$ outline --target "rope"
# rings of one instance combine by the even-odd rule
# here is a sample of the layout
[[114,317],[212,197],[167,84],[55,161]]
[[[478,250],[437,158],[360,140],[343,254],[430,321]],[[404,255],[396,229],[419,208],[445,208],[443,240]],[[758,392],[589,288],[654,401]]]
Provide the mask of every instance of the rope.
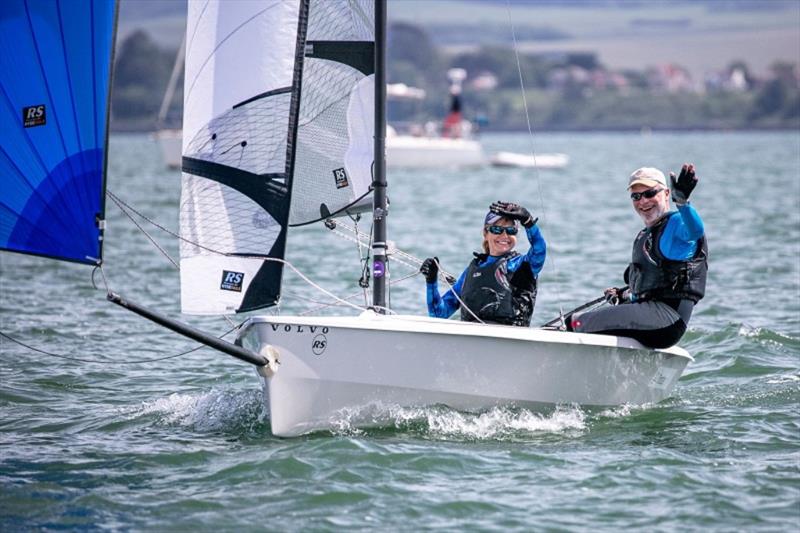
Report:
[[[359,284],[362,289],[365,307],[369,305],[369,295],[368,291],[369,283],[369,246],[362,247],[361,239],[356,238],[358,256],[359,261],[362,265],[361,276]],[[354,233],[358,236],[358,222],[360,219],[360,214],[354,215],[349,215],[354,225]],[[362,248],[366,248],[367,252],[365,254]]]
[[[370,236],[364,232],[358,231],[344,223],[338,220],[333,222],[333,226],[327,226],[333,233],[347,240],[361,244],[369,245],[370,240]],[[417,270],[424,260],[402,250],[395,246],[387,249],[387,255],[391,256],[392,260],[410,269]],[[353,237],[338,230],[339,225],[345,229],[357,234],[357,237]],[[451,277],[455,277],[450,272],[442,270],[444,274]]]
[[[109,360],[87,359],[62,355],[36,348],[10,336],[0,330],[0,336],[32,351],[51,357],[79,362],[113,365],[126,364],[137,364],[161,361],[180,357],[205,347],[203,344],[189,350],[176,354],[159,358],[135,360]],[[238,324],[237,326],[229,330],[218,337],[220,340],[240,327]]]
[[[337,305],[337,302],[321,302],[305,297],[300,296],[295,294],[294,297],[300,298],[311,302],[321,304],[317,307],[309,309],[298,314],[304,316],[320,310]],[[415,272],[400,279],[389,281],[389,285],[394,285],[422,274]],[[361,291],[342,297],[346,300],[352,299],[361,295]],[[394,311],[388,310],[391,314],[396,314]]]
[[[266,261],[278,262],[288,267],[298,275],[303,280],[316,289],[336,300],[339,300],[346,305],[362,311],[366,309],[343,300],[312,281],[289,262],[283,259],[270,257],[261,255],[255,255],[237,254],[236,258],[245,258],[258,259]],[[214,254],[224,256],[230,255],[202,245],[185,238],[171,230],[157,223],[128,205],[114,195],[109,190],[107,192],[115,203],[119,200],[119,205],[123,205],[146,221],[170,235],[182,241]],[[178,265],[170,257],[170,261],[177,267]],[[168,254],[162,251],[165,255],[169,258]],[[145,234],[147,233],[142,229]],[[156,246],[158,245],[153,241]]]
[[[530,148],[531,154],[534,160],[534,170],[541,207],[543,224],[547,226],[547,219],[544,198],[542,191],[539,168],[536,162],[536,152],[533,129],[528,106],[523,74],[519,55],[518,46],[513,19],[511,12],[510,0],[507,0],[507,10],[513,45],[520,83],[523,103],[527,125],[530,142]],[[564,313],[561,292],[557,283],[556,285],[556,294],[559,307],[559,311],[563,321]],[[558,278],[558,270],[555,255],[551,253],[551,262],[553,266],[555,277]]]
[[169,233],[171,232],[137,211],[117,197],[114,193],[107,189],[107,194],[115,203],[120,209],[137,227],[151,242],[172,264],[177,269],[179,269],[179,265],[155,240],[125,209],[128,209],[143,219],[157,227]]
[[[445,283],[453,294],[462,307],[467,310],[467,311],[476,321],[480,323],[484,323],[465,303],[457,293],[449,282],[446,276],[439,269],[439,276],[443,279]],[[439,263],[438,259],[433,258],[438,267]]]

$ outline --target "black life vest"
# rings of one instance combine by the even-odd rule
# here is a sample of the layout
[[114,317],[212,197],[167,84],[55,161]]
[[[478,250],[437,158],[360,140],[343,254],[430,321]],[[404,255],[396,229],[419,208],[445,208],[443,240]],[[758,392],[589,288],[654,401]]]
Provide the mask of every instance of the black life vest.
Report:
[[661,252],[659,244],[665,227],[671,216],[680,216],[676,211],[664,216],[655,224],[640,231],[633,244],[632,260],[625,272],[625,278],[636,301],[675,299],[689,299],[696,303],[704,297],[708,266],[707,262],[708,250],[705,234],[697,241],[697,250],[691,259],[684,261],[677,261],[666,258]]
[[[537,281],[528,265],[523,265],[516,272],[508,273],[508,260],[519,255],[517,252],[509,252],[490,265],[478,266],[487,259],[488,254],[477,254],[468,267],[460,296],[466,306],[484,322],[530,327],[537,291]],[[477,321],[462,305],[461,321]]]

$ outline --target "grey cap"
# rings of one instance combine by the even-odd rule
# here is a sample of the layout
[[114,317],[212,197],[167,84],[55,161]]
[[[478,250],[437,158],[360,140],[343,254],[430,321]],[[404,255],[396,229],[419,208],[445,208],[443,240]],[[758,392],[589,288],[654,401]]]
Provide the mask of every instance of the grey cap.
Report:
[[650,167],[642,167],[632,173],[629,178],[628,189],[629,189],[635,185],[640,184],[650,187],[654,187],[660,185],[666,188],[667,186],[665,175],[658,169]]

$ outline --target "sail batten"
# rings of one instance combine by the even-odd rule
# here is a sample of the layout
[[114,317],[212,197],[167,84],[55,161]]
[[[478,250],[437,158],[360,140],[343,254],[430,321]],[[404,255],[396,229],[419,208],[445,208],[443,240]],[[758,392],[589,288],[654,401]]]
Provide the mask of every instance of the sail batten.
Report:
[[318,0],[223,2],[212,0],[201,5],[190,2],[187,29],[186,79],[181,214],[181,300],[184,313],[205,314],[243,312],[273,305],[279,300],[288,228],[347,211],[370,193],[372,157],[372,74],[374,59],[374,29],[362,3],[345,0]]

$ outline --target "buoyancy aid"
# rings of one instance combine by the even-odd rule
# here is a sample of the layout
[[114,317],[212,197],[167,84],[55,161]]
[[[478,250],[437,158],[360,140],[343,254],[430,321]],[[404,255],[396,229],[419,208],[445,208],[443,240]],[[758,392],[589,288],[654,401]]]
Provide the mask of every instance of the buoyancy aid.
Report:
[[633,244],[632,260],[625,272],[625,281],[629,284],[631,293],[636,301],[672,299],[689,299],[696,303],[703,298],[706,286],[708,249],[705,234],[698,241],[694,257],[685,261],[677,261],[666,258],[661,252],[659,244],[664,230],[671,216],[680,216],[676,211],[665,216],[655,224],[640,231]]
[[[468,267],[460,295],[464,303],[481,321],[526,327],[530,325],[537,292],[537,281],[527,264],[513,272],[508,272],[508,260],[519,255],[516,251],[506,254],[493,263],[479,266],[487,260],[487,254],[477,254]],[[461,321],[477,321],[462,305]]]

